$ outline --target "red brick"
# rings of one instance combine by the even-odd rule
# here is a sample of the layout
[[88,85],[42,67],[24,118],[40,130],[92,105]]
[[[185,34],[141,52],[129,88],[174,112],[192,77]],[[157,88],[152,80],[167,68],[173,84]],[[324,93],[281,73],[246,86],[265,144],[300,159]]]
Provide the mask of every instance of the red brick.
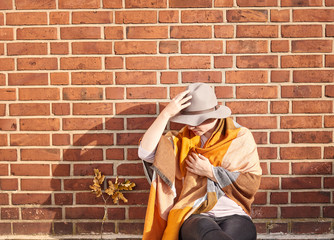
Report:
[[124,119],[122,118],[106,118],[105,123],[105,129],[112,130],[123,130],[124,128]]
[[3,28],[1,29],[0,30],[0,40],[14,40],[14,36],[13,29],[11,28]]
[[61,183],[60,179],[22,179],[21,182],[21,190],[26,191],[60,191],[61,189]]
[[146,72],[116,72],[115,75],[116,76],[115,79],[116,84],[121,85],[126,84],[124,85],[133,84],[156,84],[156,73],[154,72],[150,72],[144,71]]
[[156,54],[157,52],[157,42],[153,41],[124,41],[120,42],[115,42],[115,54],[123,54],[121,55],[128,54]]
[[178,23],[179,21],[179,11],[175,10],[162,10],[164,11],[159,11],[158,19],[159,23]]
[[51,234],[52,232],[52,222],[16,222],[14,223],[13,224],[13,233],[16,234],[21,234],[21,235],[25,234],[29,234],[33,235],[38,234],[45,234],[43,235]]
[[257,149],[259,154],[259,158],[262,160],[263,159],[277,159],[277,148],[275,147],[258,147]]
[[289,170],[289,163],[277,162],[273,162],[271,163],[270,164],[270,173],[274,175],[280,175],[284,174],[286,175],[290,173]]
[[330,233],[331,225],[331,223],[327,221],[328,222],[320,222],[316,221],[314,222],[293,222],[292,224],[291,231],[292,233],[301,234],[299,233],[308,234],[321,234]]
[[[55,196],[55,204],[58,205],[72,205],[73,203],[73,195],[70,193],[55,193],[54,198]],[[71,233],[72,235],[72,232]]]
[[328,97],[334,97],[334,86],[330,85],[329,86],[325,86],[325,96]]
[[282,98],[321,98],[322,96],[322,88],[321,86],[305,85],[300,85],[296,86],[282,86],[281,89],[281,94]]
[[270,195],[270,203],[273,204],[286,204],[288,203],[289,195],[288,197],[288,192],[271,192]]
[[327,206],[323,208],[323,216],[326,217],[333,218],[334,214],[334,207],[330,206]]
[[107,134],[73,134],[73,145],[76,146],[106,146],[113,145],[113,134],[109,134],[105,133]]
[[12,204],[14,205],[33,204],[46,205],[50,205],[51,203],[51,194],[33,193],[14,193],[16,194],[12,194]]
[[247,0],[237,0],[237,5],[240,7],[269,7],[278,6],[277,4],[277,0],[259,0],[251,1],[251,2]]
[[13,6],[12,1],[2,1],[0,4],[0,9],[3,10],[8,10],[13,9]]
[[251,129],[276,129],[277,127],[277,118],[273,116],[259,116],[254,117],[237,117],[237,122],[243,126],[247,127]]
[[113,44],[112,42],[108,42],[104,41],[105,42],[73,42],[72,45],[72,54],[84,55],[93,54],[112,54],[113,52],[113,47],[112,49]]
[[124,64],[123,57],[106,57],[105,60],[105,68],[108,69],[124,69]]
[[156,56],[152,57],[146,56],[142,57],[127,57],[126,60],[126,69],[135,70],[156,70],[167,69],[167,59],[166,57]]
[[228,83],[267,83],[268,81],[268,75],[266,71],[226,71],[225,82]]
[[59,89],[55,88],[23,88],[19,89],[19,100],[59,100]]
[[101,219],[103,218],[104,210],[102,207],[66,207],[65,210],[65,215],[66,219]]
[[65,149],[63,153],[63,157],[64,161],[102,161],[103,159],[103,153],[102,149]]
[[179,51],[179,43],[176,41],[160,41],[159,46],[159,53],[171,54],[172,53],[178,53]]
[[158,12],[149,10],[150,11],[116,11],[115,16],[115,23],[118,24],[142,24],[157,23],[157,13]]
[[320,207],[304,206],[295,206],[291,207],[281,207],[281,214],[283,218],[315,218],[320,217]]
[[116,114],[121,115],[128,115],[139,114],[139,115],[146,114],[144,115],[151,114],[156,114],[156,105],[155,103],[141,102],[129,102],[125,103],[116,103]]
[[334,67],[334,55],[326,55],[325,58],[325,66],[328,67]]
[[58,62],[56,58],[21,58],[17,59],[17,69],[20,70],[57,70],[58,68]]
[[21,160],[24,161],[59,161],[60,159],[60,153],[58,149],[21,149]]
[[184,23],[219,23],[223,22],[223,11],[221,10],[183,10],[185,11],[181,11],[181,22]]
[[214,67],[217,68],[232,68],[233,64],[233,60],[232,56],[214,56]]
[[238,99],[259,99],[257,98],[264,99],[277,98],[278,92],[278,91],[277,87],[273,86],[238,86],[236,89],[236,95]]
[[306,159],[320,159],[321,157],[321,148],[319,147],[284,147],[280,148],[280,153],[281,159],[287,160]]
[[49,18],[50,24],[51,25],[65,25],[71,23],[69,22],[70,16],[69,12],[64,12],[58,11],[56,12],[50,12]]
[[7,134],[0,134],[0,146],[7,146],[8,144],[7,138]]
[[129,210],[129,219],[145,219],[146,212],[146,208],[144,207],[130,207]]
[[334,177],[325,177],[324,180],[324,187],[327,188],[333,188],[334,184]]
[[272,40],[271,43],[271,52],[289,52],[289,41],[287,40]]
[[106,159],[111,160],[123,160],[124,158],[124,150],[121,148],[110,148],[112,149],[107,149],[106,154]]
[[155,118],[147,117],[138,117],[134,118],[127,118],[127,129],[130,130],[136,130],[141,129],[145,130],[149,128],[153,122],[154,122]]
[[265,192],[257,192],[254,198],[254,200],[253,204],[256,205],[265,205],[267,202],[267,193]]
[[69,53],[69,44],[65,42],[51,42],[50,45],[50,53],[56,55],[65,55]]
[[[50,176],[49,165],[47,164],[11,164],[10,171],[11,171],[11,175],[18,176]],[[15,204],[14,202],[14,198],[13,200],[13,204]]]
[[101,170],[103,175],[113,175],[114,173],[113,168],[113,164],[75,164],[74,167],[74,175],[77,176],[94,176],[94,169],[99,169]]
[[61,58],[60,61],[60,69],[65,70],[78,70],[82,69],[89,70],[100,70],[102,67],[102,61],[100,57],[69,57],[65,58]]
[[222,76],[220,71],[198,71],[194,72],[182,72],[182,82],[185,83],[203,82],[210,83],[221,83],[222,81]]
[[273,101],[271,102],[270,103],[270,112],[275,114],[280,113],[288,113],[289,111],[289,102],[287,101]]
[[321,162],[317,163],[313,162],[313,163],[308,162],[304,162],[302,163],[292,163],[292,173],[296,175],[331,175],[332,171],[332,164],[328,162]]
[[214,34],[215,38],[233,38],[234,34],[234,26],[228,25],[215,25],[214,28]]
[[49,135],[47,134],[11,134],[10,137],[10,145],[13,146],[49,146],[50,144],[49,139]]
[[61,27],[60,29],[60,33],[61,39],[69,40],[74,39],[100,39],[101,37],[101,28],[99,27]]
[[129,39],[164,39],[168,38],[168,27],[166,26],[135,26],[131,27],[127,27],[126,31],[128,40]]
[[105,27],[104,30],[104,35],[105,39],[121,39],[125,38],[122,36],[124,35],[123,32],[123,27],[121,26],[116,26],[112,27]]
[[0,100],[5,101],[11,101],[16,100],[16,89],[10,88],[3,88],[5,89],[0,89]]
[[117,145],[138,145],[139,141],[142,136],[142,133],[118,133],[117,136]]
[[321,128],[322,126],[322,120],[321,116],[282,116],[281,119],[281,128],[285,129],[296,128]]
[[332,113],[333,111],[333,102],[324,100],[323,101],[319,100],[317,101],[293,101],[292,104],[292,112],[295,113]]
[[275,144],[280,144],[289,143],[289,132],[271,132],[270,135],[270,143]]
[[177,0],[170,0],[169,5],[169,7],[174,8],[211,8],[212,6],[212,1],[210,0],[185,0],[181,1]]
[[0,204],[3,205],[9,205],[9,195],[6,193],[0,193]]
[[[101,223],[96,221],[92,222],[79,222],[75,224],[75,232],[78,234],[100,234],[101,228]],[[106,233],[115,233],[115,223],[111,222],[112,223],[106,222],[103,225],[103,232]]]
[[103,0],[103,8],[122,8],[123,4],[122,5],[122,0]]
[[326,82],[324,83],[330,82],[334,82],[334,71],[332,70],[296,70],[294,71],[293,72],[293,82],[298,83],[304,82],[307,83],[321,83]]
[[70,165],[68,164],[52,164],[52,176],[70,176]]
[[101,130],[102,128],[102,119],[98,118],[63,118],[63,130],[88,130],[86,129],[95,130]]
[[15,63],[13,58],[4,58],[0,59],[0,70],[5,71],[10,71],[15,70]]
[[217,7],[233,7],[233,0],[215,0],[214,2],[214,6]]
[[282,37],[289,38],[299,38],[318,37],[322,37],[322,26],[320,25],[314,25],[308,24],[306,25],[282,25],[281,28]]
[[101,88],[96,88],[90,87],[92,88],[86,87],[78,88],[64,88],[63,91],[63,99],[66,100],[101,100],[103,97],[103,89]]
[[16,161],[17,159],[17,151],[14,149],[0,149],[0,160],[3,161]]
[[20,40],[52,40],[57,39],[57,30],[56,28],[52,28],[50,27],[46,28],[42,27],[44,28],[18,28],[17,31],[17,39]]
[[293,40],[292,42],[291,40],[292,52],[298,53],[317,52],[321,52],[323,53],[328,52],[332,52],[332,41],[330,40]]
[[266,41],[242,40],[236,40],[234,41],[227,41],[226,46],[226,53],[230,54],[241,53],[267,53],[268,51],[268,42]]
[[277,68],[278,66],[278,57],[276,56],[264,56],[266,55],[255,56],[251,55],[253,56],[237,56],[236,59],[236,64],[238,68]]
[[323,66],[322,57],[321,55],[292,55],[288,56],[281,56],[281,64],[282,68],[319,68]]
[[[128,148],[127,153],[127,160],[140,160],[138,156],[138,148]],[[136,185],[137,183],[136,189],[138,190],[143,189],[147,189],[147,185],[148,183],[146,179],[142,179],[142,181],[140,182],[142,182],[144,186],[140,188],[141,184],[138,184],[138,179],[136,179]]]
[[30,116],[49,115],[50,113],[50,108],[49,104],[43,103],[21,103],[19,104],[10,104],[9,107],[10,115],[13,116]]
[[65,72],[52,72],[54,73],[50,73],[50,80],[52,85],[68,85],[69,83],[69,74]]
[[206,69],[210,68],[211,63],[211,59],[210,56],[171,56],[169,60],[170,69]]
[[254,139],[257,144],[267,144],[268,142],[267,137],[267,133],[265,132],[254,132],[252,133],[254,138]]
[[266,206],[260,207],[256,207],[254,206],[251,210],[251,214],[252,218],[257,219],[273,218],[277,218],[278,214],[277,209],[277,207]]
[[73,106],[73,114],[76,115],[111,115],[113,112],[113,107],[112,103],[74,103]]
[[81,12],[72,12],[72,24],[105,24],[112,23],[113,21],[113,13],[110,11],[87,11]]
[[71,76],[73,85],[99,85],[112,84],[113,80],[113,74],[110,72],[72,72]]
[[324,150],[324,158],[327,159],[333,159],[334,155],[334,147],[325,147]]
[[60,124],[59,119],[53,118],[27,118],[25,119],[20,119],[20,130],[23,131],[56,131],[60,129]]
[[274,25],[238,25],[236,31],[236,37],[245,38],[274,38],[278,37],[278,26]]
[[271,9],[270,12],[270,21],[273,22],[289,22],[290,20],[290,10],[288,9],[281,9],[277,10],[275,9]]
[[100,1],[98,0],[88,0],[90,1],[84,0],[69,1],[65,0],[59,0],[58,5],[59,8],[62,9],[76,9],[74,8],[83,9],[100,8]]
[[325,127],[334,127],[334,116],[325,116],[324,121],[325,119],[325,125],[324,123]]
[[286,178],[282,178],[282,189],[317,189],[321,188],[321,178],[319,177],[288,177]]
[[143,168],[141,163],[137,164],[132,164],[132,163],[130,164],[122,164],[117,167],[117,175],[122,176],[143,176],[144,174]]
[[167,96],[167,88],[163,87],[129,87],[126,89],[127,95],[127,99],[165,99]]
[[140,1],[134,0],[126,0],[125,3],[125,8],[166,8],[167,6],[167,0],[159,0],[161,1],[153,0]]
[[212,28],[209,26],[200,26],[186,25],[184,26],[171,26],[170,29],[171,29],[170,36],[172,38],[190,39],[203,38],[211,38],[212,36]]
[[70,145],[70,135],[68,134],[53,134],[52,137],[52,145],[57,146],[63,146]]
[[42,220],[61,219],[62,217],[62,209],[60,208],[23,208],[21,213],[22,215],[22,219],[25,220]]
[[268,104],[267,102],[259,101],[238,101],[236,102],[226,102],[226,106],[230,108],[231,109],[233,114],[264,114],[268,112]]
[[293,10],[293,21],[296,22],[333,22],[334,20],[334,10],[332,9],[305,9],[301,10],[297,9],[299,10]]
[[266,10],[227,10],[226,16],[227,22],[267,22],[268,20],[268,11]]
[[[326,37],[334,37],[334,25],[326,25]],[[1,35],[1,30],[0,32],[0,37]],[[334,4],[334,1],[333,2]]]
[[325,0],[325,5],[328,6],[334,6],[334,1],[332,0]]
[[[4,220],[14,219],[18,220],[19,218],[19,208],[1,208],[1,218]],[[4,233],[3,231],[0,232]]]
[[17,128],[17,124],[15,119],[6,119],[2,118],[1,120],[0,118],[0,130],[5,131],[15,131]]
[[106,99],[124,99],[125,95],[125,89],[121,87],[109,87],[107,88],[106,89]]
[[284,7],[309,7],[322,6],[322,0],[289,0],[282,0],[281,2],[281,6]]
[[52,106],[52,113],[55,115],[69,115],[70,113],[70,105],[67,103],[53,103]]
[[181,44],[181,53],[184,54],[203,54],[207,53],[210,54],[214,54],[223,53],[223,42],[221,41],[182,41]]
[[315,131],[309,131],[303,132],[305,131],[301,132],[292,132],[292,143],[331,143],[333,140],[332,132],[324,131],[319,132]]
[[290,80],[290,73],[289,71],[273,70],[275,71],[271,71],[271,82],[289,82]]
[[16,9],[20,10],[25,9],[55,9],[56,7],[56,1],[54,0],[42,0],[34,1],[34,3],[28,2],[30,1],[22,0],[16,0]]
[[9,25],[46,25],[48,20],[47,19],[47,13],[45,12],[9,12],[11,13],[6,13],[6,24]]

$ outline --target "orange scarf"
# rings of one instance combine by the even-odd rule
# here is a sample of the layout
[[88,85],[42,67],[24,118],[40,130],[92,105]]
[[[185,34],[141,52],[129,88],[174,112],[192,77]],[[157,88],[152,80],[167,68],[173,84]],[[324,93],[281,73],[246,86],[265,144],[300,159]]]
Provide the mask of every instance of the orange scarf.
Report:
[[[236,127],[232,119],[226,118],[219,121],[217,128],[201,149],[201,145],[200,136],[195,136],[186,126],[177,134],[170,132],[161,138],[157,150],[152,168],[154,172],[151,185],[150,193],[145,222],[143,237],[144,240],[177,240],[180,228],[182,224],[191,214],[205,212],[211,210],[217,202],[217,194],[213,187],[212,180],[187,172],[185,164],[185,160],[191,151],[198,153],[208,158],[211,163],[214,167],[220,167],[229,172],[236,174],[237,178],[229,179],[217,179],[222,189],[229,198],[235,201],[238,205],[242,207],[246,213],[250,214],[250,207],[260,182],[261,171],[255,142],[249,130],[243,127]],[[224,183],[229,181],[229,185]]]

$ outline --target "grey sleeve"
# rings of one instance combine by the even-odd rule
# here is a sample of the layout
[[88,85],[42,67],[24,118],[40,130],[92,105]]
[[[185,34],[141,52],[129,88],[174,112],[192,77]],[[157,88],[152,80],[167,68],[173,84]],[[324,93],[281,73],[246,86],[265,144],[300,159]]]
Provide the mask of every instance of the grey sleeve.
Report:
[[143,160],[150,163],[153,163],[155,157],[156,149],[154,151],[150,152],[142,148],[141,144],[140,143],[138,150],[138,157]]

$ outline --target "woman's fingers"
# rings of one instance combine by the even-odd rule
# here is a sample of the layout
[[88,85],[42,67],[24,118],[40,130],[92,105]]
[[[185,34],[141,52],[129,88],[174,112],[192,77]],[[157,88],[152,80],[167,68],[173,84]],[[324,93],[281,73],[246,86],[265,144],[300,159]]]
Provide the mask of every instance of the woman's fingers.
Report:
[[191,91],[187,90],[185,91],[184,91],[180,93],[173,98],[173,100],[179,101],[185,97],[185,96]]

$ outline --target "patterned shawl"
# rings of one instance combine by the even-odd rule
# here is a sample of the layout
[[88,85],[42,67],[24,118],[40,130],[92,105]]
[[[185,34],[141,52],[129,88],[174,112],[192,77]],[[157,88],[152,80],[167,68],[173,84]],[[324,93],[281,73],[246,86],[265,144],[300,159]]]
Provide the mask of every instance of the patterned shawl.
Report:
[[[183,222],[192,214],[206,212],[212,209],[224,192],[227,196],[238,204],[248,214],[250,214],[250,208],[255,194],[258,189],[262,172],[259,161],[256,145],[251,133],[247,128],[239,126],[230,117],[219,121],[217,128],[201,149],[201,145],[200,136],[196,136],[185,126],[179,133],[169,132],[161,138],[157,148],[153,165],[144,162],[144,167],[146,174],[151,182],[151,186],[144,227],[143,240],[177,240],[179,235],[179,230]],[[208,158],[213,166],[213,171],[218,183],[214,182],[210,179],[187,172],[185,160],[191,150]]]

